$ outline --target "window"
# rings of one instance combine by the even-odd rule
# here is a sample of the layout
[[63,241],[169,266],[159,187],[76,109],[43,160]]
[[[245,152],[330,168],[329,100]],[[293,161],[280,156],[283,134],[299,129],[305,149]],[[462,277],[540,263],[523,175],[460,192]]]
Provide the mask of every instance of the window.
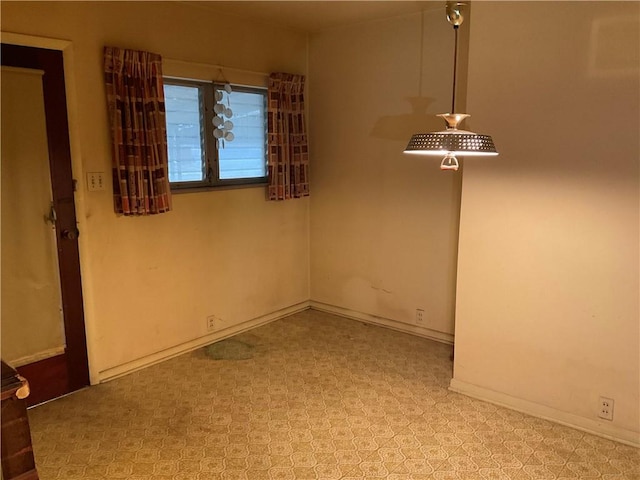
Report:
[[169,179],[173,190],[231,185],[265,183],[267,179],[266,158],[266,89],[233,85],[229,92],[221,85],[211,83],[169,79],[165,79],[164,86],[166,113],[169,171]]

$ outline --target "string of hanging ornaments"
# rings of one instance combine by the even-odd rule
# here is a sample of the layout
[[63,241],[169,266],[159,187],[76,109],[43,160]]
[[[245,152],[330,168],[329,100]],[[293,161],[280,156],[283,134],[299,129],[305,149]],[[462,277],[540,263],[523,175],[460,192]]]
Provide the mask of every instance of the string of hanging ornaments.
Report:
[[230,103],[230,97],[232,92],[232,88],[230,84],[224,77],[222,71],[219,71],[224,83],[220,84],[216,83],[216,87],[214,92],[215,104],[213,109],[215,114],[212,120],[214,128],[213,135],[216,140],[216,147],[225,146],[225,141],[229,142],[233,141],[235,137],[232,131],[234,126],[231,120],[233,113]]
[[403,152],[410,154],[444,156],[440,169],[445,170],[452,170],[457,171],[459,167],[457,156],[494,156],[498,154],[491,136],[458,129],[459,124],[470,115],[462,113],[455,113],[455,103],[457,72],[458,42],[458,29],[464,20],[463,9],[467,4],[453,1],[446,1],[446,14],[448,22],[453,26],[455,38],[454,46],[453,83],[451,113],[437,115],[445,120],[446,130],[435,132],[414,134]]

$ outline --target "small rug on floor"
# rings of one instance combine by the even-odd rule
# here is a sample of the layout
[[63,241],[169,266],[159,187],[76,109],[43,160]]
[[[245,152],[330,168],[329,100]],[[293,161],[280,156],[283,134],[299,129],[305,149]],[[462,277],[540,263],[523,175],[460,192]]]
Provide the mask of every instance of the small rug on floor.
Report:
[[244,360],[253,358],[255,353],[255,346],[235,339],[226,339],[205,347],[205,352],[207,356],[215,360]]

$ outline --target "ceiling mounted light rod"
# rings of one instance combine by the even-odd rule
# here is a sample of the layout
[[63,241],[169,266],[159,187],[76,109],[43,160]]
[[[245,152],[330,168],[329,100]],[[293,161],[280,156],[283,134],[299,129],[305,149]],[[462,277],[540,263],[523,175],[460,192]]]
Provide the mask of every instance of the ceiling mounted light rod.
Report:
[[455,103],[457,80],[458,34],[459,26],[464,22],[463,9],[466,4],[454,1],[446,1],[446,14],[448,22],[454,27],[454,38],[453,83],[451,113],[437,115],[445,120],[447,130],[436,132],[414,134],[404,152],[411,154],[444,156],[441,165],[441,170],[458,170],[460,164],[455,156],[494,156],[498,155],[491,136],[478,134],[468,131],[458,129],[458,125],[470,115],[461,113],[455,113]]
[[[454,48],[453,71],[453,80],[452,95],[451,112],[455,112],[455,102],[457,83],[457,70],[458,48],[458,32],[459,24],[453,24],[454,32]],[[447,18],[450,19],[448,8],[449,3],[454,3],[452,2],[447,2]]]

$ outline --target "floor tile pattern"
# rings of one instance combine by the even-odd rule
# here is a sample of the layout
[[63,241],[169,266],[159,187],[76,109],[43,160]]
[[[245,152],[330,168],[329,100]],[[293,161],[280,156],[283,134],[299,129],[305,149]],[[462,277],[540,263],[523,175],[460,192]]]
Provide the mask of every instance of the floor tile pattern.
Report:
[[204,348],[41,406],[29,411],[36,461],[42,480],[105,479],[156,480],[278,479],[501,480],[585,479],[640,480],[640,450],[447,391],[452,372],[451,349],[448,345],[319,312],[309,310],[233,337],[252,352],[240,360],[215,358]]

